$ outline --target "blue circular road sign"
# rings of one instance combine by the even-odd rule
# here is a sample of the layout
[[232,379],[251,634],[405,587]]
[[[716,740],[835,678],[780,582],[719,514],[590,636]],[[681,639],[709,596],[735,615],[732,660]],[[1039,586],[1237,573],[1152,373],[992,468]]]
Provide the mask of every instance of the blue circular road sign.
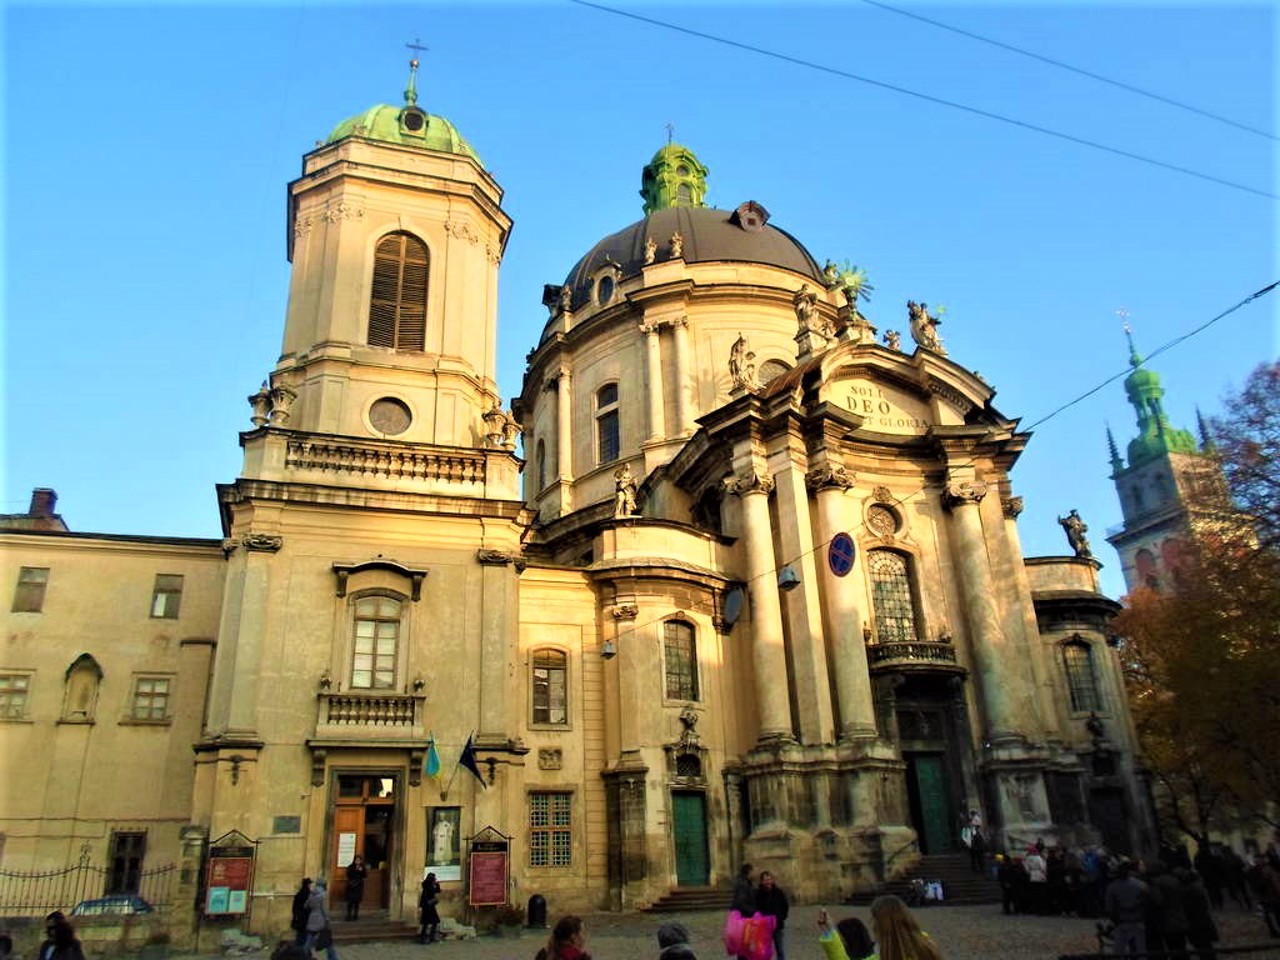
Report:
[[830,542],[828,553],[828,560],[830,568],[835,575],[841,577],[846,576],[852,569],[856,550],[854,542],[849,534],[843,532],[837,534]]

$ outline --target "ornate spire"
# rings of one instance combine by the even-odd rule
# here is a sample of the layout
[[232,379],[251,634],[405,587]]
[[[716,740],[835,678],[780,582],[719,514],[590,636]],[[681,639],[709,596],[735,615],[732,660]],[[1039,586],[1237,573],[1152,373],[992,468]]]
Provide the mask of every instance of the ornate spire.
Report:
[[406,106],[413,106],[417,104],[416,77],[419,64],[419,60],[415,57],[409,61],[410,71],[407,87],[404,92],[405,102]]
[[[707,169],[690,149],[670,140],[657,152],[643,170],[640,194],[644,200],[643,213],[647,216],[659,210],[677,207],[705,207]],[[672,130],[668,124],[668,137]]]
[[1108,423],[1106,427],[1106,431],[1111,467],[1113,474],[1118,472],[1124,468],[1124,463],[1119,453],[1111,428]]
[[1138,353],[1135,346],[1130,325],[1126,322],[1123,327],[1128,343],[1130,354],[1130,363],[1132,367],[1136,368],[1140,366],[1142,362],[1142,358]]
[[1200,446],[1202,451],[1206,453],[1212,453],[1216,452],[1216,444],[1208,425],[1199,407],[1197,405],[1196,412],[1197,423],[1200,437]]
[[1128,462],[1131,467],[1171,452],[1186,453],[1197,453],[1196,441],[1189,431],[1175,428],[1170,424],[1163,407],[1164,389],[1158,374],[1141,366],[1143,360],[1136,350],[1130,326],[1126,323],[1124,328],[1129,347],[1132,369],[1124,382],[1127,396],[1136,413],[1138,435],[1128,445]]

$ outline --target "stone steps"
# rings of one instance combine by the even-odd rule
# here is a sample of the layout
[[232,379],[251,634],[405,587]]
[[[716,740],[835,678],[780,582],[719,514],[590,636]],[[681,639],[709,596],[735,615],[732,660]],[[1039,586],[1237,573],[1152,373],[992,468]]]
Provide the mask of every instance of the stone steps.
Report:
[[649,906],[645,912],[660,913],[706,910],[721,910],[728,911],[732,898],[731,891],[709,886],[707,887],[675,887],[669,893]]
[[1000,885],[985,873],[976,873],[972,871],[967,853],[956,854],[926,855],[901,877],[881,885],[874,890],[859,892],[845,902],[856,905],[868,905],[878,896],[890,893],[910,903],[914,895],[913,880],[940,881],[943,886],[945,899],[939,903],[929,902],[929,906],[993,904],[1001,902]]
[[417,938],[420,927],[415,923],[390,919],[384,911],[371,913],[368,917],[354,921],[334,920],[331,925],[335,944],[348,944],[377,941],[410,940]]

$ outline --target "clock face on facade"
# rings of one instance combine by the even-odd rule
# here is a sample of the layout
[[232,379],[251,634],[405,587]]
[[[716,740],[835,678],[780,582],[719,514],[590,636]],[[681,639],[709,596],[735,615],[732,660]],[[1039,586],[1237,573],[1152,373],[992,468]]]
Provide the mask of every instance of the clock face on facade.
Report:
[[374,402],[370,408],[368,418],[371,425],[377,432],[390,436],[395,436],[407,431],[412,421],[412,415],[408,407],[404,402],[394,398],[384,397]]

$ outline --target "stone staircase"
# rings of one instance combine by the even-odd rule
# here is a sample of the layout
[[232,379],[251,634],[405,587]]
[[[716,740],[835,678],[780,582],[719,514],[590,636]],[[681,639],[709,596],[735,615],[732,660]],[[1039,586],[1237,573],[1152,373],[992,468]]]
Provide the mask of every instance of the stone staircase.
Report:
[[939,881],[943,884],[945,899],[940,903],[928,902],[929,906],[989,904],[1002,902],[999,884],[986,873],[972,872],[968,853],[955,854],[925,855],[901,877],[880,885],[877,889],[856,893],[845,902],[856,905],[868,905],[878,896],[885,894],[896,895],[911,904],[913,895],[912,880]]
[[708,887],[677,887],[648,907],[646,912],[657,913],[665,913],[708,910],[719,910],[728,911],[733,896],[730,890],[707,886]]
[[355,921],[346,921],[335,918],[331,925],[335,945],[350,944],[377,941],[411,940],[417,937],[420,928],[417,924],[404,920],[394,920],[389,918],[388,913],[384,911],[370,911],[360,919]]

